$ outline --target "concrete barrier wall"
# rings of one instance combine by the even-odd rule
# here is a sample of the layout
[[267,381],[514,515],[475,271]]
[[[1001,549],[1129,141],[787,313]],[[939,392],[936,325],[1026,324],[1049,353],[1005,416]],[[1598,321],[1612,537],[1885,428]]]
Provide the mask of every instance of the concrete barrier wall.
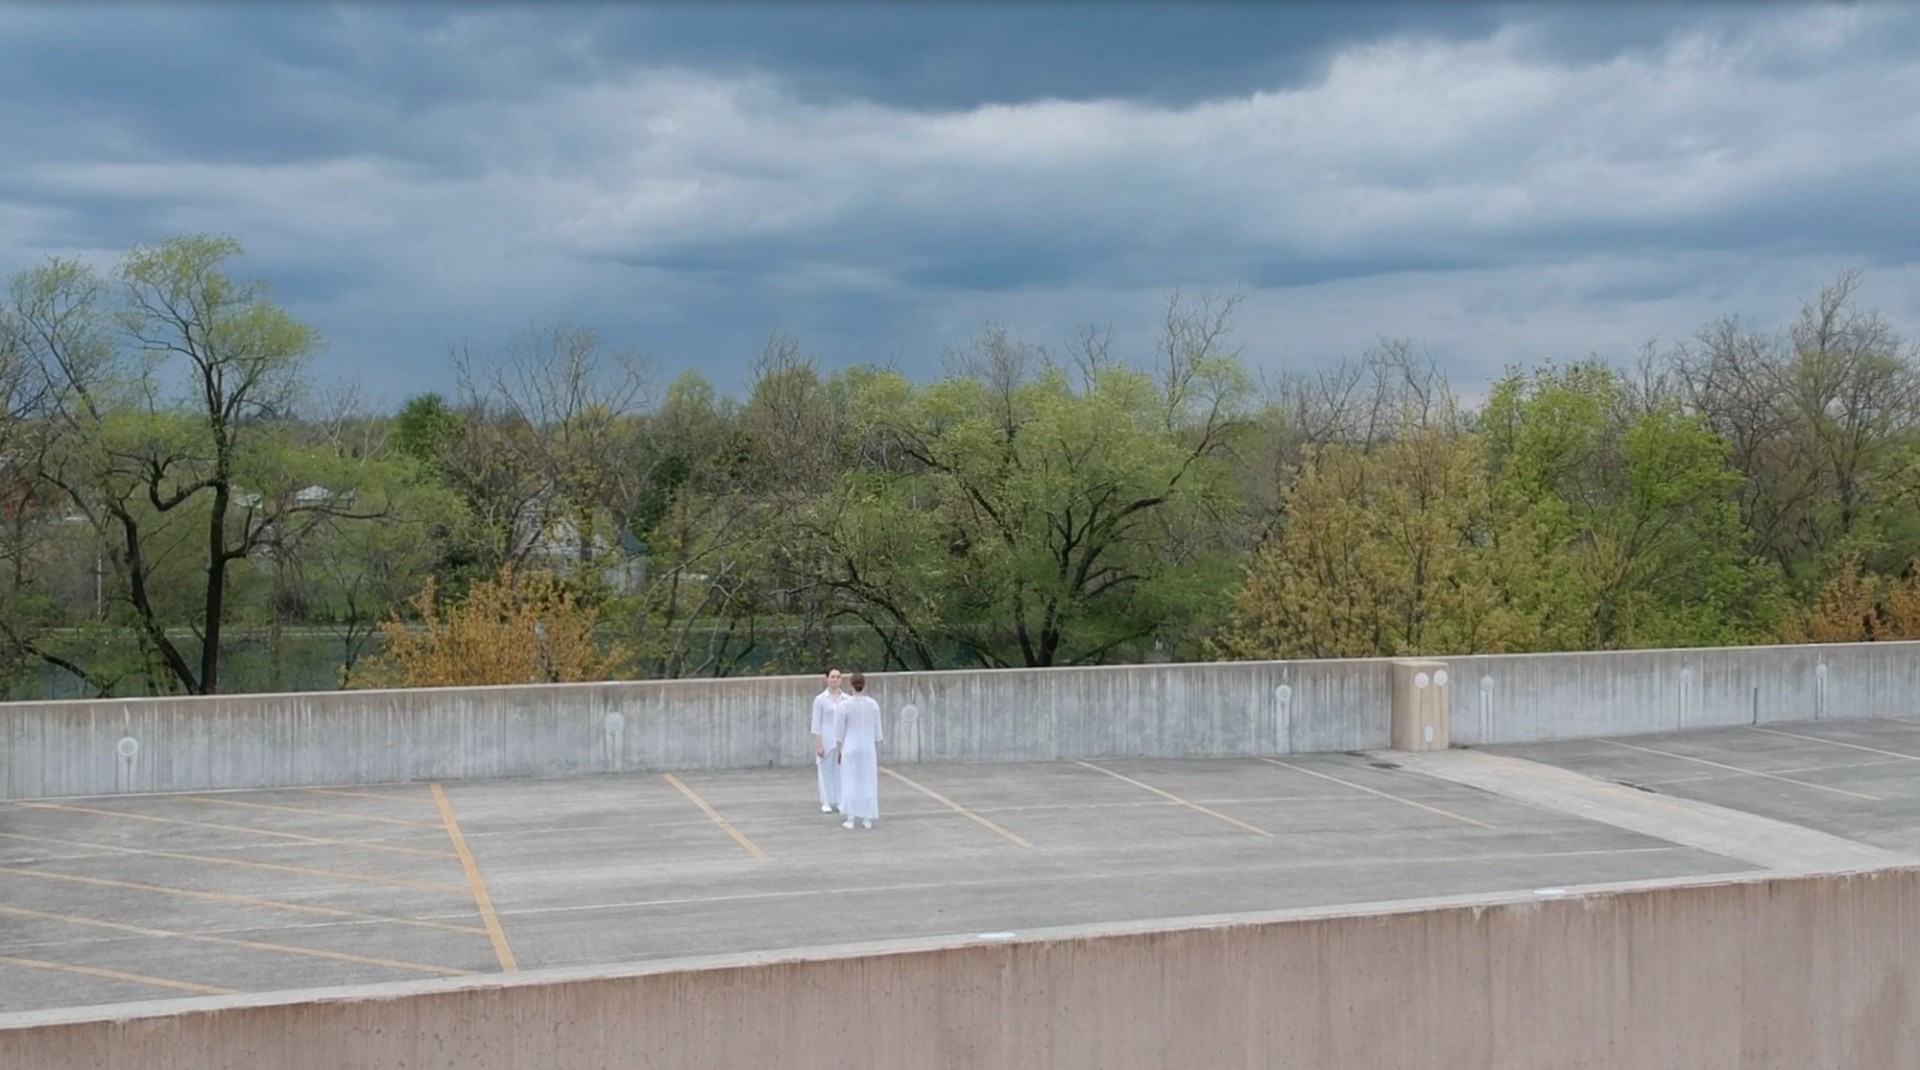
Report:
[[0,1017],[0,1065],[48,1070],[204,1070],[211,1067],[601,1070],[606,1067],[919,1068],[1130,1067],[1484,1070],[1577,1066],[1672,1070],[1902,1070],[1920,1065],[1920,870],[1640,888],[1548,902],[1474,901],[1387,913],[1247,916],[1209,923],[1061,933],[1014,943],[950,942],[572,975],[376,986],[356,992],[185,1001]]
[[[582,774],[811,764],[807,711],[819,678],[765,678],[27,703],[0,705],[0,798]],[[870,689],[886,710],[886,761],[1035,761],[1085,757],[1254,755],[1386,746],[1389,707],[1386,662],[1321,661],[889,674],[875,677]]]
[[1451,659],[1453,696],[1452,737],[1455,743],[1504,743],[1614,736],[1718,726],[1858,717],[1920,716],[1920,642],[1457,657]]
[[[0,799],[108,794],[793,765],[811,761],[805,722],[818,678],[781,677],[570,685],[0,704]],[[1079,758],[1268,755],[1384,748],[1389,744],[1390,669],[1384,658],[890,674],[875,677],[871,689],[886,711],[887,761],[1037,761]],[[1451,658],[1454,742],[1479,743],[1625,734],[1718,724],[1854,716],[1920,715],[1920,643]]]

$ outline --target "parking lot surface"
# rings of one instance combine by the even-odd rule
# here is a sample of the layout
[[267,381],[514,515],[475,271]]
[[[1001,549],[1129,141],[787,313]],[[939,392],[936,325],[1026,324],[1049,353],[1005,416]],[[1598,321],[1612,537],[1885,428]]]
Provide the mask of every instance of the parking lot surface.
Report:
[[[883,767],[879,825],[849,832],[817,806],[811,768],[50,800],[0,804],[0,1012],[824,945],[870,939],[957,934],[1753,871],[1756,863],[1581,815],[1536,795],[1526,800],[1416,772],[1388,754]],[[1920,723],[1887,720],[1782,724],[1613,740],[1487,748],[1502,760],[1630,786],[1652,806],[1662,795],[1781,821],[1893,851],[1920,854]]]

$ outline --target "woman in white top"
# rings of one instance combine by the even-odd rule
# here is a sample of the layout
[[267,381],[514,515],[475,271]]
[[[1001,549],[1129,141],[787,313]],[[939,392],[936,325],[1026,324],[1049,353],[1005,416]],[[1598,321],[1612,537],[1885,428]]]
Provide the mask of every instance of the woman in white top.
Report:
[[814,698],[811,712],[810,729],[816,757],[817,783],[822,813],[831,813],[840,802],[839,769],[838,760],[827,745],[837,742],[837,723],[838,708],[848,697],[841,690],[841,671],[833,667],[826,675],[826,688]]
[[862,673],[854,672],[849,679],[853,694],[838,707],[836,753],[840,760],[840,789],[841,811],[846,817],[842,827],[852,829],[856,819],[861,820],[866,828],[871,828],[878,817],[877,792],[877,759],[876,744],[884,740],[880,708],[875,701],[864,693],[865,679]]

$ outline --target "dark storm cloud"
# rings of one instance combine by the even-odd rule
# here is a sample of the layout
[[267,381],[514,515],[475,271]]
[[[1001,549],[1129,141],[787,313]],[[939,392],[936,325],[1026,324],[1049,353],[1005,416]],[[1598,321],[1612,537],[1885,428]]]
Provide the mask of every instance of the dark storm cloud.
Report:
[[596,22],[595,51],[611,62],[681,62],[704,69],[745,74],[773,71],[803,94],[821,97],[852,96],[913,108],[948,109],[1040,99],[1127,99],[1168,106],[1300,83],[1314,76],[1333,47],[1386,34],[1412,33],[1462,37],[1487,32],[1499,23],[1498,11],[1485,6],[1434,3],[1298,4],[1283,8],[1248,2],[1163,4],[1083,0],[1071,3],[896,3],[659,5],[636,17],[602,15]]
[[1352,354],[1383,332],[1421,336],[1466,379],[1540,351],[1576,352],[1677,334],[1726,311],[1779,318],[1838,267],[1861,263],[1905,315],[1920,228],[1905,207],[1920,159],[1920,15],[1895,5],[1408,4],[984,4],[109,4],[0,6],[0,270],[55,252],[106,258],[134,243],[199,229],[234,233],[283,299],[333,340],[322,366],[392,395],[449,384],[449,345],[494,346],[526,324],[566,318],[729,382],[780,328],[831,360],[889,360],[922,369],[986,320],[1007,322],[1052,344],[1086,321],[1147,331],[1169,286],[1246,291],[1243,339],[1255,362]]

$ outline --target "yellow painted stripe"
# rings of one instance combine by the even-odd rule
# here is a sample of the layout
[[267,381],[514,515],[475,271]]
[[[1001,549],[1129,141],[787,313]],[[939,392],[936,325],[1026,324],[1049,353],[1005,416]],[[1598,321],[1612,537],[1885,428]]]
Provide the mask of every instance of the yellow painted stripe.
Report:
[[1086,761],[1076,760],[1077,764],[1151,792],[1179,805],[1189,808],[1258,835],[1271,837],[1272,833],[1230,816],[1192,802],[1153,786]]
[[299,834],[142,814],[45,802],[19,802],[21,807],[69,812],[87,813],[140,821],[180,825],[256,835],[302,842],[431,857],[450,858],[455,856],[448,852],[309,836]]
[[517,963],[493,909],[488,892],[440,783],[432,783],[431,790],[442,817],[446,829],[464,869],[475,901],[503,972],[517,972]]
[[472,975],[475,971],[286,945],[154,928],[20,908],[0,906],[0,913],[16,916],[42,919],[80,926],[126,932],[149,937],[178,939],[196,942],[210,943],[285,954],[319,958],[450,976]]
[[0,833],[0,838],[42,843],[81,849],[190,861],[198,863],[276,871],[343,881],[391,886],[424,891],[466,893],[466,886],[345,872],[307,867],[225,858],[215,856],[127,847],[13,833]]
[[695,792],[672,774],[662,774],[665,780],[698,806],[706,815],[752,856],[760,860],[767,860],[767,855],[747,837],[741,833]]
[[964,807],[945,796],[912,780],[892,769],[881,767],[881,772],[932,798],[958,813],[974,821],[1016,844],[1023,847],[1033,848],[1032,844],[1023,838],[992,821]]
[[1594,741],[1607,745],[1704,765],[1746,775],[1766,778],[1836,794],[1869,801],[1880,801],[1881,797],[1827,786],[1790,777],[1752,770],[1709,760],[1612,740],[1600,739]]
[[384,915],[369,914],[333,908],[133,882],[0,866],[0,874],[29,878],[142,891],[185,898],[197,899],[237,906],[249,906],[329,917],[379,922],[467,933],[482,933],[487,931],[479,927]]
[[281,812],[289,812],[410,827],[436,829],[441,827],[436,823],[360,814],[345,811],[312,809],[275,804],[266,804],[194,795],[173,796],[173,798],[214,805]]
[[1490,829],[1494,826],[1450,811],[1342,779],[1294,764],[1262,756],[1260,760],[1284,768],[1312,776],[1420,809],[1478,827]]
[[207,995],[226,995],[237,994],[237,990],[202,985],[106,969],[0,955],[0,963],[38,969],[73,973],[103,979],[125,981]]

